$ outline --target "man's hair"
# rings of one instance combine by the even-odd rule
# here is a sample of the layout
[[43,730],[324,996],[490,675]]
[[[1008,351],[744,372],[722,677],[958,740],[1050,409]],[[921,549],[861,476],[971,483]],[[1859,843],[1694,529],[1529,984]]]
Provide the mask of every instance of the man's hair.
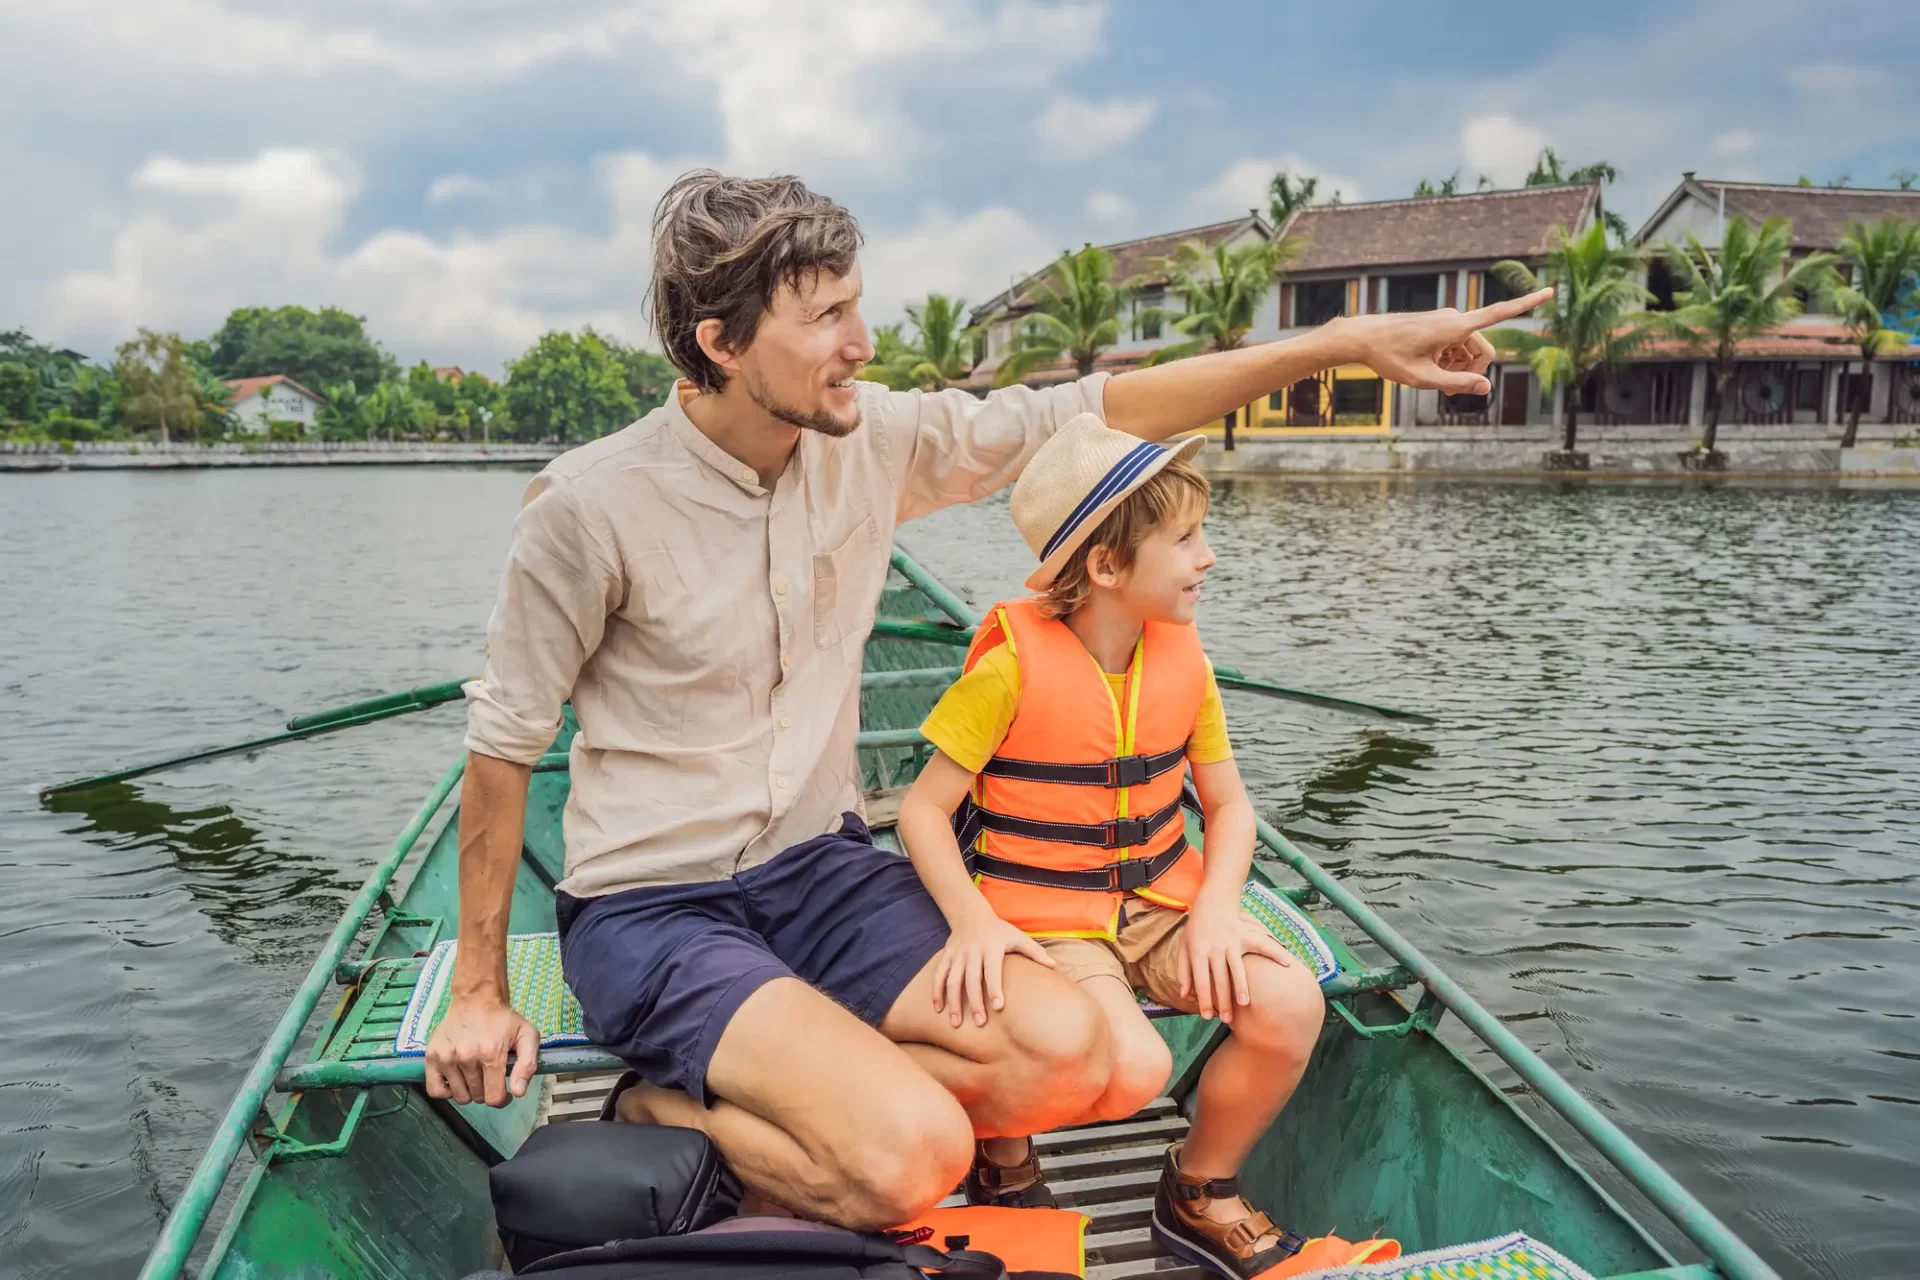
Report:
[[706,319],[721,320],[720,345],[737,353],[751,343],[778,290],[824,270],[838,276],[850,273],[863,237],[852,215],[840,205],[809,190],[797,177],[782,176],[760,179],[736,178],[701,168],[678,177],[656,206],[652,224],[653,262],[649,304],[667,358],[702,392],[720,392],[726,374],[699,348],[697,326]]
[[1131,569],[1139,546],[1153,531],[1195,509],[1203,516],[1210,501],[1210,483],[1184,460],[1175,458],[1134,491],[1103,519],[1091,535],[1071,554],[1050,585],[1038,596],[1041,613],[1051,618],[1063,618],[1084,606],[1094,587],[1088,573],[1088,558],[1096,546],[1108,547],[1116,570]]

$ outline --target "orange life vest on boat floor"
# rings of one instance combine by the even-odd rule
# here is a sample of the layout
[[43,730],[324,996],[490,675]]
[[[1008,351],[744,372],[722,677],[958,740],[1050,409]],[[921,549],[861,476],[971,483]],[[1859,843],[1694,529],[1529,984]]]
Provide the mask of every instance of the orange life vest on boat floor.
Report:
[[980,890],[1001,918],[1036,936],[1114,937],[1121,903],[1130,895],[1184,911],[1202,882],[1203,858],[1186,841],[1181,809],[1186,748],[1205,696],[1210,668],[1192,625],[1149,622],[1136,645],[1123,696],[1116,698],[1103,670],[1074,633],[1030,599],[997,604],[979,628],[965,658],[967,671],[1001,643],[1009,646],[1020,670],[1019,703],[1004,741],[977,777],[972,799],[954,817]]
[[939,1249],[965,1248],[993,1254],[1003,1262],[1009,1272],[1044,1272],[1076,1277],[1085,1276],[1084,1234],[1090,1219],[1080,1213],[1058,1209],[987,1206],[958,1206],[932,1209],[888,1233],[897,1239],[907,1239]]

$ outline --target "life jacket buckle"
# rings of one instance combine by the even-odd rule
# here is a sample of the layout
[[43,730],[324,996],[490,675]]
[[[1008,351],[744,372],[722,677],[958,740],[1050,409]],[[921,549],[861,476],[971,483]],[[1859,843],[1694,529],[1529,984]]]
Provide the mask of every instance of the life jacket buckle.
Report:
[[1107,760],[1106,764],[1108,776],[1107,785],[1111,788],[1127,788],[1141,786],[1150,780],[1147,758],[1139,754]]
[[1124,891],[1131,891],[1146,887],[1151,882],[1150,865],[1147,860],[1127,860],[1109,865],[1109,869],[1114,889]]
[[1111,849],[1145,844],[1153,836],[1147,820],[1142,817],[1124,817],[1114,819],[1102,824],[1103,842],[1101,847]]

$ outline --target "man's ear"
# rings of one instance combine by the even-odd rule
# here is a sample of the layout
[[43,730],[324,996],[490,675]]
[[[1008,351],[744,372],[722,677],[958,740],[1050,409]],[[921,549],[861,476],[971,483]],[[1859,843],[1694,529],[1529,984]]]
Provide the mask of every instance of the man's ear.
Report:
[[710,317],[697,323],[695,333],[696,341],[701,351],[730,377],[737,375],[737,356],[723,344],[724,324],[719,318]]

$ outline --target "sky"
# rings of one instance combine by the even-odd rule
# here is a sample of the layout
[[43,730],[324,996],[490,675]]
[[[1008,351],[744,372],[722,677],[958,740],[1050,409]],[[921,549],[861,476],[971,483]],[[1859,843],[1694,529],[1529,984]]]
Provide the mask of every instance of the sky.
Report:
[[1276,167],[1314,173],[1349,200],[1404,197],[1421,177],[1518,183],[1544,144],[1575,164],[1605,158],[1621,171],[1606,201],[1637,226],[1687,169],[1706,177],[1889,185],[1892,171],[1920,168],[1920,81],[1911,62],[1912,0],[1613,0],[1608,5],[1390,0],[1327,2],[1082,0],[0,0],[0,323],[105,359],[141,325],[204,336],[236,305],[338,305],[357,313],[396,357],[494,371],[548,329],[586,326],[644,343],[649,216],[667,182],[696,165],[745,174],[791,172],[850,207],[865,228],[866,315],[884,323],[930,289],[980,302],[1065,249],[1224,219],[1259,205]]

